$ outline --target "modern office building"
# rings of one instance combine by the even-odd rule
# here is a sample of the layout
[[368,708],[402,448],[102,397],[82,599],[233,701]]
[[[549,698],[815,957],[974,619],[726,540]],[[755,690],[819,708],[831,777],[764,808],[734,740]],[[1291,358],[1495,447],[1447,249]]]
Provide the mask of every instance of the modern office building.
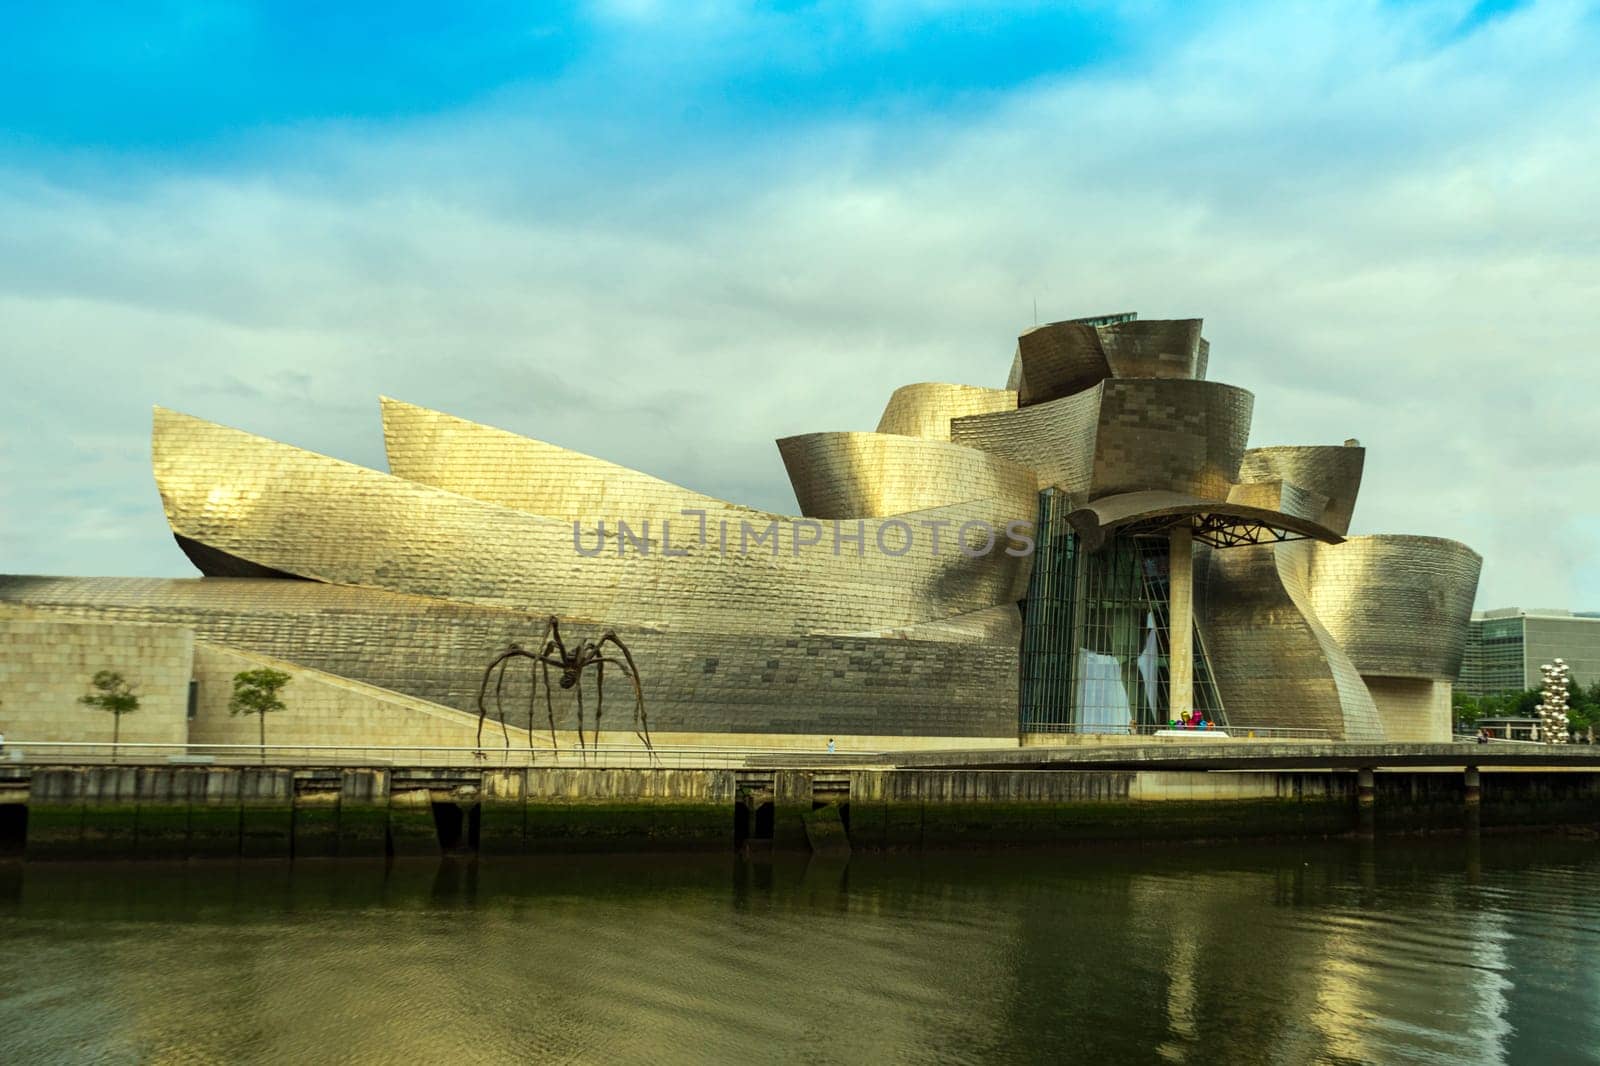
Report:
[[1569,665],[1574,681],[1586,687],[1600,680],[1600,613],[1549,609],[1505,608],[1472,614],[1457,686],[1471,696],[1493,695],[1540,687],[1541,681],[1540,667],[1560,657]]
[[[388,471],[369,470],[169,410],[155,411],[152,463],[172,534],[203,576],[191,580],[0,577],[0,610],[34,629],[51,621],[172,627],[191,634],[199,722],[215,724],[225,663],[242,657],[285,664],[336,708],[340,686],[361,686],[363,728],[393,744],[475,716],[486,664],[514,640],[538,649],[548,616],[559,617],[568,642],[614,630],[633,655],[655,741],[817,744],[829,736],[872,745],[1004,743],[1158,727],[1193,714],[1240,731],[1291,728],[1352,740],[1447,738],[1451,684],[1459,670],[1481,559],[1462,544],[1423,536],[1347,536],[1365,457],[1359,443],[1249,448],[1252,394],[1206,378],[1210,350],[1198,320],[1142,321],[1130,314],[1054,323],[1022,334],[1004,388],[920,382],[894,392],[874,432],[818,432],[777,441],[797,498],[797,515],[763,513],[560,447],[394,400],[381,401]],[[534,701],[531,668],[508,676],[491,711],[526,731],[574,730],[594,678]],[[608,742],[633,738],[631,693],[612,687],[601,726]],[[0,685],[7,708],[36,671],[16,654]],[[84,655],[50,667],[56,679],[87,671],[96,652],[83,631]]]

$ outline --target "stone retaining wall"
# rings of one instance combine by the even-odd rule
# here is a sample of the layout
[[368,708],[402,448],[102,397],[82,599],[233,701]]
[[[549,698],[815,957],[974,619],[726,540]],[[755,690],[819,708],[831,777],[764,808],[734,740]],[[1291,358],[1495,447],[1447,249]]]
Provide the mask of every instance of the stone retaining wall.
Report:
[[814,811],[831,809],[846,837],[829,845],[861,849],[1044,845],[1090,840],[1182,840],[1344,834],[1368,826],[1385,833],[1600,822],[1600,773],[1483,773],[1480,804],[1470,805],[1462,774],[1390,773],[1376,775],[1375,819],[1365,824],[1358,814],[1356,775],[1348,773],[1225,773],[1134,771],[805,770],[455,769],[311,769],[127,766],[77,767],[0,767],[0,804],[25,805],[27,858],[373,858],[474,850],[486,855],[735,847],[737,825],[752,846],[805,849]]

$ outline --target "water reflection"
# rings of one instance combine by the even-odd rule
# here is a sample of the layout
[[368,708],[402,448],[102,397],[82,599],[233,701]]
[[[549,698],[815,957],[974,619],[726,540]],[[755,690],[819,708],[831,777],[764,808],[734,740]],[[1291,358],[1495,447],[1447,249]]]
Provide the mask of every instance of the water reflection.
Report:
[[1591,1006],[1600,987],[1600,855],[1591,841],[1485,839],[1480,843],[1357,842],[1269,848],[852,858],[553,858],[539,861],[0,867],[0,926],[8,965],[0,971],[0,1024],[7,1061],[389,1059],[588,1062],[791,1061],[1549,1062],[1594,1061],[1600,1034]]

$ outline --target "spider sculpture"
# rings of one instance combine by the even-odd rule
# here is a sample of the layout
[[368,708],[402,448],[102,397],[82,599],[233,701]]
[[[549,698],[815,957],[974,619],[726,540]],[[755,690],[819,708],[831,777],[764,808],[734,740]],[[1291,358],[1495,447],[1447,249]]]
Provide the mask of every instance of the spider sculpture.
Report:
[[[510,740],[505,728],[506,718],[501,700],[507,667],[516,659],[530,660],[530,690],[528,713],[529,740],[531,748],[538,686],[537,675],[531,669],[536,664],[545,681],[545,699],[552,746],[556,747],[556,725],[551,691],[550,666],[561,670],[559,687],[574,690],[578,713],[578,737],[580,748],[586,749],[584,737],[584,708],[581,683],[582,672],[592,666],[596,673],[596,704],[591,744],[597,747],[603,708],[604,666],[614,664],[631,682],[635,696],[634,729],[648,751],[652,749],[638,672],[629,650],[612,629],[608,629],[596,640],[580,640],[570,651],[561,638],[557,616],[550,616],[537,652],[514,643],[491,662],[484,673],[479,694],[478,744],[481,749],[482,730],[487,713],[486,701],[491,677],[495,679],[495,701],[507,748]],[[622,658],[604,654],[607,644],[615,647]]]

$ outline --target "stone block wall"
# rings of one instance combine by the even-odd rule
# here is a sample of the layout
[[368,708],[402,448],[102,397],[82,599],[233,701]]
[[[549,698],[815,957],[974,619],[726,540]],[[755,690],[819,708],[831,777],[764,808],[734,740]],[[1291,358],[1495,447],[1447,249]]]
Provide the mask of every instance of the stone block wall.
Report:
[[[196,716],[190,726],[189,739],[194,744],[257,744],[260,725],[254,716],[230,714],[228,707],[236,673],[267,667],[289,674],[292,680],[278,694],[286,709],[266,715],[266,740],[269,745],[432,746],[459,747],[474,745],[477,734],[476,716],[295,664],[201,642],[194,646],[194,675],[198,686]],[[498,723],[487,723],[484,739],[497,745],[503,742]],[[527,731],[512,729],[511,744],[526,747]]]
[[121,673],[142,701],[138,710],[122,716],[120,738],[123,743],[184,743],[187,731],[187,708],[194,647],[193,631],[183,627],[67,620],[22,613],[0,614],[0,731],[8,741],[110,742],[113,734],[113,716],[77,701],[91,690],[91,678],[102,669]]
[[1364,675],[1363,679],[1377,706],[1387,741],[1401,743],[1440,743],[1450,741],[1452,733],[1452,682],[1442,680]]

